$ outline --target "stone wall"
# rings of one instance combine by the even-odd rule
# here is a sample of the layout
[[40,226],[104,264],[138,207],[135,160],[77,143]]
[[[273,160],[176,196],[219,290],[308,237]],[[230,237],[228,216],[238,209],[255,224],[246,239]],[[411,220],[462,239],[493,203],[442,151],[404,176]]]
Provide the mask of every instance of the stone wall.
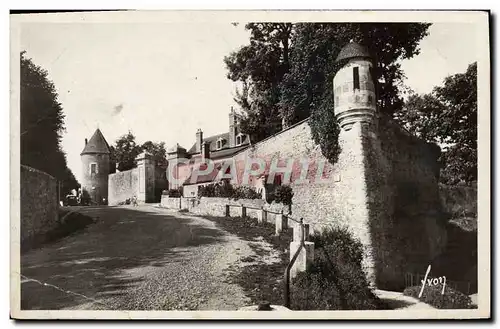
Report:
[[[269,212],[267,215],[267,222],[274,223],[276,214],[282,211],[287,215],[289,207],[281,204],[273,203],[270,204],[260,199],[250,199],[234,200],[227,198],[208,197],[194,198],[171,198],[167,196],[163,196],[162,199],[161,206],[166,208],[177,209],[181,208],[186,209],[193,213],[201,215],[218,216],[216,217],[225,216],[225,209],[226,205],[233,205],[230,208],[230,217],[237,217],[242,215],[242,205],[248,207],[263,209]],[[253,218],[257,218],[258,209],[247,209],[247,216]]]
[[167,195],[162,195],[161,200],[161,204],[160,202],[161,207],[173,209],[180,209],[181,205],[181,198],[179,197],[170,197]]
[[21,227],[20,231],[21,235],[21,244],[24,244],[39,234],[43,234],[56,227],[58,223],[57,183],[55,178],[46,173],[33,168],[21,165],[20,176],[20,201]]
[[[286,166],[287,161],[294,161],[290,185],[294,191],[292,211],[295,218],[303,217],[305,222],[310,224],[311,232],[323,230],[330,226],[346,226],[365,247],[364,269],[370,282],[382,288],[400,288],[406,271],[424,272],[430,260],[440,253],[446,241],[446,234],[440,220],[441,215],[437,181],[439,149],[411,136],[395,123],[385,120],[368,125],[357,123],[339,133],[339,143],[342,150],[336,163],[332,165],[324,157],[312,138],[307,119],[276,135],[256,144],[235,156],[239,184],[243,183],[244,164],[252,158],[264,159],[268,171],[272,159],[280,159],[279,166]],[[305,167],[301,162],[309,163],[305,182],[298,179]],[[255,184],[255,180],[250,179],[250,184]]]
[[[304,222],[310,224],[310,232],[321,231],[328,227],[348,227],[351,231],[363,244],[365,248],[365,256],[364,266],[368,277],[374,282],[374,265],[371,254],[372,250],[368,221],[368,212],[365,182],[365,171],[363,149],[360,125],[355,125],[348,131],[342,131],[339,137],[339,141],[342,151],[337,162],[333,165],[323,156],[318,145],[313,141],[308,118],[236,155],[235,159],[238,169],[238,182],[242,182],[244,164],[247,159],[256,157],[265,159],[267,166],[275,159],[279,159],[278,165],[285,168],[287,161],[293,161],[293,168],[289,183],[294,193],[292,201],[292,213],[295,218],[304,218]],[[306,171],[305,181],[298,179],[302,176],[302,171]]]
[[425,142],[412,136],[395,123],[386,118],[379,118],[375,124],[362,127],[363,149],[364,153],[369,216],[369,224],[377,286],[384,289],[404,289],[404,276],[405,272],[418,273],[425,273],[427,267],[442,251],[446,243],[446,233],[439,196],[438,181],[439,168],[436,163],[440,153],[439,147]]
[[[294,193],[291,210],[294,218],[304,218],[304,222],[310,224],[310,232],[323,230],[329,227],[347,227],[364,246],[364,269],[369,281],[381,288],[398,289],[403,285],[405,272],[424,272],[429,262],[440,253],[446,241],[446,234],[441,221],[441,209],[437,182],[439,149],[411,136],[392,121],[377,117],[372,124],[358,122],[340,131],[339,138],[341,152],[337,162],[332,165],[323,156],[319,146],[313,141],[308,119],[298,123],[262,141],[235,155],[232,160],[236,168],[237,178],[232,184],[248,184],[257,186],[263,175],[268,174],[271,163],[278,160],[278,167],[286,167],[289,163],[293,169],[289,183]],[[224,206],[227,200],[207,200],[194,198],[188,202],[189,211],[219,216],[224,213]],[[265,168],[262,174],[252,176],[246,183],[244,177],[245,167],[250,162],[255,162],[260,158]],[[282,182],[287,184],[284,176]],[[252,169],[260,166],[255,164]]]
[[109,205],[116,205],[126,200],[138,195],[139,191],[139,174],[138,167],[130,170],[111,174],[108,177],[108,189]]

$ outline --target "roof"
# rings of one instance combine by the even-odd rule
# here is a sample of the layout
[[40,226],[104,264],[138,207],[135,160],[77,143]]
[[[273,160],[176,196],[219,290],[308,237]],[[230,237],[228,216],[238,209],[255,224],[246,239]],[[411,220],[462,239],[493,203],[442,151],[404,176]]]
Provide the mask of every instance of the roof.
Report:
[[339,53],[335,61],[336,62],[342,61],[342,60],[354,58],[358,57],[371,58],[371,57],[369,53],[366,49],[366,48],[355,42],[351,42],[344,46]]
[[[210,158],[213,159],[230,156],[231,155],[249,146],[249,142],[248,138],[244,144],[229,148],[229,133],[223,133],[208,137],[203,139],[204,142],[210,143]],[[217,143],[216,143],[219,138],[225,139],[227,144],[221,149],[217,151]],[[194,143],[192,147],[189,149],[188,153],[192,155],[201,153],[196,151],[196,143]]]
[[216,164],[211,172],[205,175],[199,175],[196,177],[196,181],[194,182],[191,181],[194,170],[191,173],[184,182],[183,185],[192,185],[205,183],[212,182],[216,179],[222,166],[221,164]]
[[98,153],[103,154],[108,154],[110,153],[109,146],[102,133],[98,128],[94,133],[90,139],[86,144],[82,152],[81,151],[81,155],[86,154],[94,154]]
[[[223,134],[219,134],[208,137],[203,139],[204,142],[209,142],[210,144],[210,150],[211,152],[216,150],[216,141],[220,138],[221,138],[225,139],[228,144],[229,140],[229,133],[221,133]],[[189,149],[188,153],[192,154],[196,153],[200,153],[196,151],[196,141],[190,149]]]

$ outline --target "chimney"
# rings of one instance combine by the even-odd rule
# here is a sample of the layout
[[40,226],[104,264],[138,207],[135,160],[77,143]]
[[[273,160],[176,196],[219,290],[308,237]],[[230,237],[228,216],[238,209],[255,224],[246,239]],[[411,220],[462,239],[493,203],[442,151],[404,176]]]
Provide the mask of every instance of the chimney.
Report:
[[202,145],[202,159],[210,159],[210,142],[206,142],[205,140]]
[[86,137],[85,140],[85,145],[87,145],[88,141]]
[[202,151],[203,137],[203,133],[201,129],[198,129],[196,133],[196,151],[197,153]]

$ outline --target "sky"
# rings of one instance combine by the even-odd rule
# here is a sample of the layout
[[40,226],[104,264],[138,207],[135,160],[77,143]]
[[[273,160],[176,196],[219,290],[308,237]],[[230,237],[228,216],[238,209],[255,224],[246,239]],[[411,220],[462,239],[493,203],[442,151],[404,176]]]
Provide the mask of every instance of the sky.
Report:
[[[80,153],[84,146],[84,139],[89,138],[98,127],[110,144],[130,130],[141,144],[148,140],[165,142],[167,148],[177,143],[188,149],[194,142],[196,130],[200,127],[206,136],[228,131],[228,116],[231,106],[237,106],[233,100],[235,83],[228,79],[223,57],[249,42],[249,34],[242,24],[235,26],[229,23],[211,21],[204,23],[159,22],[145,23],[23,23],[21,31],[21,47],[34,62],[48,71],[50,79],[54,82],[64,111],[66,131],[63,135],[62,146],[67,155],[68,163],[77,179],[81,179]],[[421,54],[411,59],[402,61],[401,66],[407,77],[405,84],[418,93],[428,93],[448,75],[464,72],[469,64],[477,60],[475,46],[478,39],[473,23],[437,23],[432,25],[427,36],[420,42]]]

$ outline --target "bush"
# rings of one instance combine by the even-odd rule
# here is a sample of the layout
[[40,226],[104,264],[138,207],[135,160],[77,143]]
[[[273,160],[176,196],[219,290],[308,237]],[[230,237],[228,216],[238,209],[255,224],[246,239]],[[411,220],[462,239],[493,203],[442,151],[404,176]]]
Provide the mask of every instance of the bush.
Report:
[[292,203],[293,193],[292,188],[288,185],[280,185],[275,189],[274,194],[274,201],[278,203],[281,203],[285,205],[291,205]]
[[426,285],[420,298],[418,296],[421,290],[421,286],[415,286],[406,288],[403,293],[404,295],[413,297],[418,298],[422,301],[435,307],[441,309],[467,309],[474,308],[472,301],[469,296],[462,293],[447,286],[445,288],[444,294],[442,294],[442,286],[443,285],[439,284],[434,286],[430,286]]
[[167,191],[163,191],[164,196],[165,195],[169,195],[167,196],[175,198],[179,198],[181,197],[183,193],[182,191],[182,187],[178,188],[180,189],[170,189]]
[[221,197],[235,199],[260,199],[261,195],[252,188],[248,186],[239,186],[235,188],[231,185],[229,181],[225,180],[219,183],[214,183],[203,186],[198,186],[198,197]]
[[233,195],[229,197],[232,198],[236,200],[241,199],[260,199],[262,196],[252,188],[248,186],[239,186],[234,189]]
[[198,196],[201,197],[215,197],[215,184],[207,184],[209,185],[202,186],[198,186]]
[[311,239],[315,244],[315,257],[314,262],[308,270],[299,274],[293,281],[291,291],[292,309],[303,310],[366,310],[383,309],[387,307],[372,291],[362,269],[363,250],[362,245],[359,241],[354,239],[347,229],[329,228],[321,234],[316,233]]

